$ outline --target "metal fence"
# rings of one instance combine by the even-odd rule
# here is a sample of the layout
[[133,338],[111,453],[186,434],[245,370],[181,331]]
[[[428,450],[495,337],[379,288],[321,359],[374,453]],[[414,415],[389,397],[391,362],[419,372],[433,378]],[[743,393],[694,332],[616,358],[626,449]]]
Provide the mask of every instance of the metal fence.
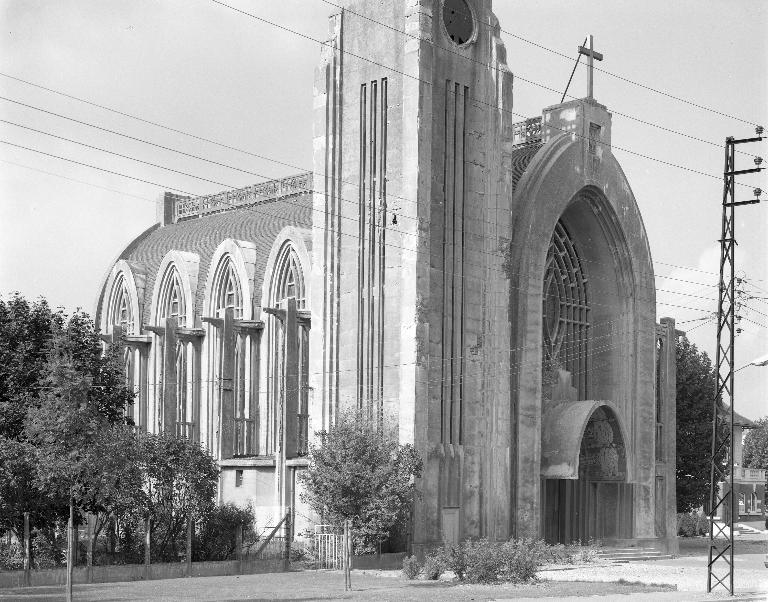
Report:
[[332,525],[317,525],[315,528],[314,543],[316,560],[319,569],[342,569],[343,535],[334,533]]

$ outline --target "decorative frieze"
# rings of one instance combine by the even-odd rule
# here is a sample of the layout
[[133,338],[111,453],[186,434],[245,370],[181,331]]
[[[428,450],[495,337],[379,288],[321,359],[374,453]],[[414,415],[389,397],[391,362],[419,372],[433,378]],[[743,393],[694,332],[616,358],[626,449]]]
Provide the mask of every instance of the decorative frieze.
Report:
[[239,207],[258,204],[312,191],[313,179],[311,171],[293,176],[264,182],[235,190],[230,190],[215,194],[196,197],[183,197],[174,195],[174,222],[233,209]]

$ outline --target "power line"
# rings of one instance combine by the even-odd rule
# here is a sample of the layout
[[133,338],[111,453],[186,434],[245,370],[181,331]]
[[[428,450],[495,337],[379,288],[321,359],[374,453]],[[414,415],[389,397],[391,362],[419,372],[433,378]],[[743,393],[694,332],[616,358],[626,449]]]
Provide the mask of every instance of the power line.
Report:
[[[265,179],[270,179],[273,177],[216,161],[173,148],[155,143],[151,141],[114,130],[58,113],[33,105],[5,97],[0,96],[0,100],[8,102],[63,119],[98,130],[192,158]],[[199,137],[191,133],[171,128],[171,131],[195,138],[239,152],[252,155],[265,160],[302,170],[302,167],[278,161],[265,155],[257,155],[244,150],[224,145],[214,141]],[[476,221],[483,224],[496,225],[494,221],[469,216],[465,218],[471,221]],[[387,193],[386,198],[402,200],[414,204],[413,199]],[[153,124],[164,129],[168,129],[164,125],[148,121],[136,116],[129,116],[136,120]],[[342,179],[344,183],[357,186],[357,182]],[[343,202],[352,203],[356,205],[359,201],[352,201],[339,197]],[[418,219],[404,214],[403,218],[413,220]],[[27,126],[6,122],[19,127],[27,128]],[[666,276],[657,276],[676,280],[681,280]],[[716,284],[704,286],[718,286]],[[322,175],[314,172],[313,175]]]
[[[606,143],[599,140],[592,140],[593,143],[608,147],[609,151],[618,150],[658,163],[714,179],[720,180],[721,176],[701,171],[694,168],[677,164],[626,148]],[[229,5],[219,0],[211,0],[211,2],[240,14],[308,40],[323,46],[329,46],[328,42],[326,42],[267,19]],[[432,82],[384,64],[359,54],[340,48],[333,48],[333,50],[356,58],[427,85],[433,86]],[[510,114],[522,118],[527,117],[512,110],[502,108],[475,97],[469,98],[476,104],[486,106],[490,109]],[[549,124],[549,128],[586,140],[586,136],[559,128]],[[751,188],[748,184],[736,183],[739,185]],[[448,94],[456,94],[449,89]]]
[[[759,123],[744,119],[701,104],[646,85],[626,77],[599,67],[593,66],[594,70],[631,84],[691,106],[725,117],[751,125],[758,126]],[[494,29],[498,26],[499,31],[521,41],[556,55],[570,62],[574,59],[572,56],[514,33],[501,27],[499,23],[494,24],[478,21],[482,25],[490,30]],[[355,12],[350,9],[328,1],[329,0],[322,0],[323,2],[352,13],[367,19],[368,17]],[[473,15],[463,12],[457,6],[454,10],[464,15],[473,18]],[[626,117],[633,118],[632,116],[624,115]],[[551,90],[558,92],[560,90]]]
[[66,176],[23,164],[4,159],[0,159],[1,162],[20,167],[73,182],[92,187],[101,189],[125,196],[131,197],[155,203],[156,201],[153,199],[107,187]]
[[[168,147],[156,144],[147,140],[131,136],[79,120],[72,120],[80,123],[101,130],[154,146],[189,157],[212,163],[216,165],[240,171],[263,178],[269,177],[255,172],[240,169],[226,164],[210,160],[206,158]],[[98,150],[159,168],[186,175],[191,175],[165,166],[147,162],[141,159],[135,157],[124,155],[105,149],[86,144],[78,141],[63,137],[27,126],[5,120],[0,120],[2,122],[39,133]],[[0,99],[11,101],[29,108],[40,110],[49,114],[66,119],[70,119],[68,117],[29,105],[25,103],[20,103],[0,96]],[[391,231],[410,236],[419,236],[417,234],[400,230],[391,229]],[[483,251],[480,253],[494,257],[502,257],[502,254]],[[340,196],[340,200],[357,206],[359,201],[351,201]],[[479,235],[484,239],[489,239],[496,243],[498,239]],[[213,182],[229,188],[235,188],[234,186]],[[403,216],[416,221],[418,220],[409,216]],[[321,194],[325,194],[319,191],[313,190],[310,192],[315,192]],[[204,178],[197,178],[207,181],[211,181]],[[511,242],[509,244],[521,244]],[[346,219],[354,219],[352,218],[346,217]],[[583,261],[588,262],[585,258]]]
[[[43,131],[13,123],[6,120],[0,120],[0,121],[35,131],[40,133],[71,142],[84,145],[84,146],[129,159],[142,163],[143,163],[162,169],[166,169],[176,173],[180,173],[184,175],[192,175],[184,172],[153,163],[150,163],[137,158],[113,152],[102,148],[89,145],[73,140],[54,135]],[[18,145],[3,141],[4,142],[24,149],[43,154],[68,161],[71,161],[85,166],[97,169],[103,169],[88,164],[77,162],[67,158],[49,154],[35,149]],[[659,292],[663,292],[707,300],[714,300],[714,299],[680,291],[676,291],[665,289],[655,289]],[[473,264],[467,267],[471,267],[473,266],[485,269],[490,269],[493,271],[498,272],[500,271],[489,266]],[[414,252],[412,250],[398,245],[394,245],[386,242],[387,246],[392,246],[401,250]],[[658,304],[667,305],[667,306],[684,308],[685,306],[657,301]],[[496,253],[481,252],[484,254],[494,257],[502,258],[503,255]],[[102,170],[117,175],[121,175],[133,179],[137,179],[118,172],[106,170]],[[404,232],[399,230],[395,230],[396,233],[418,236],[412,233]],[[357,239],[359,240],[359,236],[356,236],[349,233],[342,233]],[[247,208],[247,210],[256,212],[257,213],[264,213],[262,210],[262,212]],[[355,218],[347,217],[345,218],[354,221]],[[468,277],[462,274],[461,278],[466,278]],[[320,211],[313,208],[311,209],[314,211]],[[207,181],[209,181],[204,178],[198,178]],[[221,184],[219,185],[228,186],[225,184]],[[446,273],[446,270],[441,270],[445,273]],[[473,279],[480,280],[479,278],[475,278]],[[319,191],[311,191],[315,193]],[[697,309],[695,308],[687,308],[690,309]],[[468,278],[472,279],[474,278],[470,277]],[[638,286],[644,286],[643,284]],[[140,180],[145,182],[145,180]]]
[[13,143],[0,139],[0,143],[40,154],[65,161],[75,164],[105,172],[111,174],[167,189],[176,191],[188,195],[192,195],[189,192],[170,186],[146,180],[118,172],[99,167],[64,157],[49,153],[36,149]]
[[[279,161],[267,156],[254,153],[199,136],[130,114],[69,94],[0,72],[0,75],[43,90],[72,99],[142,122],[232,150],[294,168],[301,169],[299,166]],[[5,100],[94,128],[165,149],[236,170],[262,177],[266,176],[193,155],[112,130],[69,117],[11,99],[0,97]],[[670,263],[656,261],[657,264],[716,275],[715,273]],[[393,195],[389,196],[410,202],[413,200]],[[655,275],[659,277],[673,278],[667,276]],[[180,190],[172,187],[165,187],[174,190]],[[488,220],[480,220],[490,224]],[[405,218],[411,218],[404,215]]]
[[[361,18],[406,36],[426,43],[437,49],[454,55],[464,60],[478,64],[484,67],[488,66],[484,62],[445,46],[441,46],[432,41],[393,26],[356,11],[348,7],[344,7],[329,0],[321,0],[322,2],[342,10],[346,13],[351,13]],[[613,110],[612,114],[620,116],[637,122],[646,125],[699,142],[714,146],[721,147],[720,143],[705,139],[683,132],[628,114]],[[514,75],[515,79],[558,94],[560,91],[540,82],[526,78],[515,71]],[[571,61],[573,57],[555,53]],[[744,151],[738,151],[742,154],[752,156],[752,154]],[[578,97],[571,95],[565,95],[571,99],[578,99]],[[487,28],[492,29],[491,24],[483,23]],[[514,35],[507,31],[500,28],[502,32]],[[594,67],[598,71],[604,70]],[[462,12],[458,8],[456,12]]]
[[61,136],[48,132],[6,120],[0,118],[0,122],[31,131],[61,140],[122,158],[134,161],[153,167],[166,170],[181,175],[193,178],[227,188],[238,188],[230,184],[223,183],[161,165],[150,162],[134,157],[113,151]]
[[[23,149],[71,162],[103,171],[113,174],[133,179],[139,179],[122,173],[103,169],[95,166],[52,154],[28,147],[11,143],[0,139],[0,142]],[[664,289],[656,289],[662,292],[667,292],[680,295],[698,298],[706,300],[713,300],[713,299],[692,294]],[[487,269],[498,273],[503,271],[486,265],[478,264],[465,264],[465,267],[477,267],[483,269]],[[251,208],[244,207],[240,209],[260,214],[268,215],[274,217],[279,217],[273,214]],[[394,245],[390,243],[385,243],[385,245],[391,247],[399,249],[405,252],[416,252],[415,250],[398,245]],[[700,308],[692,308],[677,304],[673,304],[660,301],[655,301],[659,304],[674,307],[691,309],[696,310]],[[459,277],[463,279],[482,281],[482,278],[468,276],[463,273]],[[178,173],[184,173],[170,168],[166,168],[161,165],[150,163],[148,164],[162,169],[166,169]],[[340,235],[345,235],[359,240],[360,237],[351,233],[340,232]],[[480,252],[493,257],[503,258],[503,255],[494,253]],[[131,159],[142,163],[146,162],[136,158],[123,155],[119,156]],[[118,154],[96,147],[86,146],[112,154]],[[310,210],[327,214],[327,211],[324,212],[313,207]],[[395,232],[402,234],[412,234],[397,230]],[[592,305],[606,305],[592,301]],[[346,216],[348,220],[356,221],[352,217]],[[283,201],[294,205],[297,203],[292,203],[286,199]],[[447,273],[447,270],[441,270],[442,273]],[[78,142],[66,139],[65,140],[76,143]],[[145,180],[139,180],[148,183],[152,183]],[[289,219],[283,216],[279,216],[287,220]],[[40,131],[40,133],[47,133]],[[341,216],[343,219],[345,216]],[[59,138],[58,136],[53,136]]]

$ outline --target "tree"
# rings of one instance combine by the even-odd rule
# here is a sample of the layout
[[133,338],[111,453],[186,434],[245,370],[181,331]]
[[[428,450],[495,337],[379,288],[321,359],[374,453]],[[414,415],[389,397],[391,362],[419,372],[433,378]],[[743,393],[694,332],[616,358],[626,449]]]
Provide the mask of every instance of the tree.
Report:
[[745,467],[749,468],[764,469],[768,469],[768,415],[756,421],[758,428],[752,429],[747,432],[744,442],[743,461]]
[[347,519],[351,520],[356,537],[355,546],[357,553],[374,553],[380,542],[392,536],[397,529],[405,525],[416,493],[414,479],[421,476],[422,461],[412,445],[399,445],[394,436],[387,436],[376,430],[367,418],[359,415],[342,415],[332,429],[317,433],[321,444],[311,446],[309,455],[310,465],[299,477],[305,488],[302,497],[322,518],[323,522],[340,525]]
[[[709,492],[713,402],[716,391],[717,375],[710,359],[706,353],[697,349],[684,335],[677,340],[676,350],[677,372],[676,401],[677,445],[676,487],[678,512],[686,513],[703,506],[708,499]],[[720,461],[724,464],[725,459],[721,454]]]
[[154,547],[153,552],[160,560],[177,560],[188,520],[202,520],[214,507],[219,470],[216,462],[209,453],[198,444],[188,439],[162,433],[157,435],[147,434],[140,436],[139,467],[142,473],[145,504],[144,511],[152,521]]
[[24,420],[28,409],[35,406],[40,383],[45,374],[45,367],[53,335],[64,327],[65,317],[62,312],[53,312],[44,298],[31,304],[16,292],[7,302],[0,298],[0,435],[8,439],[19,440],[23,437]]
[[[44,298],[30,303],[17,293],[6,301],[0,299],[0,479],[0,529],[20,534],[24,512],[30,512],[33,526],[49,533],[68,513],[68,495],[62,494],[61,488],[50,488],[45,479],[34,479],[40,458],[49,458],[60,463],[62,421],[76,421],[86,415],[98,422],[94,432],[104,435],[104,446],[117,440],[105,438],[112,426],[124,423],[124,406],[132,401],[133,393],[126,385],[122,365],[122,350],[115,346],[104,354],[98,334],[87,314],[78,311],[68,319],[62,311],[52,311]],[[66,390],[70,401],[81,399],[79,411],[87,409],[86,414],[69,414],[74,407],[61,402]],[[94,459],[98,466],[109,464],[104,448]],[[115,459],[120,459],[122,450],[115,450]],[[83,498],[83,503],[90,508],[96,507]],[[83,386],[73,388],[75,381]],[[54,366],[61,372],[54,375]],[[95,491],[92,483],[88,490]]]

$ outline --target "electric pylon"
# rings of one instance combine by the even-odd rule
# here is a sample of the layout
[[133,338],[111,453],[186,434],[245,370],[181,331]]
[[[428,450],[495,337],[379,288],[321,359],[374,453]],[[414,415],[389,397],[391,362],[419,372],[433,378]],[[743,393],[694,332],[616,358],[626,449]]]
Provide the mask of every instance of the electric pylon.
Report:
[[[722,218],[717,338],[716,356],[717,378],[717,391],[713,400],[709,511],[709,542],[707,592],[720,585],[728,589],[732,596],[734,591],[733,580],[734,561],[733,530],[735,505],[733,488],[734,472],[734,342],[736,333],[735,312],[737,306],[735,280],[735,207],[759,203],[760,188],[754,189],[755,199],[737,202],[735,198],[735,176],[760,172],[761,157],[755,157],[755,168],[735,170],[735,149],[737,145],[762,141],[763,127],[757,127],[756,137],[741,139],[727,138],[725,148],[724,188],[722,203]],[[718,483],[723,483],[723,490],[718,500]]]

